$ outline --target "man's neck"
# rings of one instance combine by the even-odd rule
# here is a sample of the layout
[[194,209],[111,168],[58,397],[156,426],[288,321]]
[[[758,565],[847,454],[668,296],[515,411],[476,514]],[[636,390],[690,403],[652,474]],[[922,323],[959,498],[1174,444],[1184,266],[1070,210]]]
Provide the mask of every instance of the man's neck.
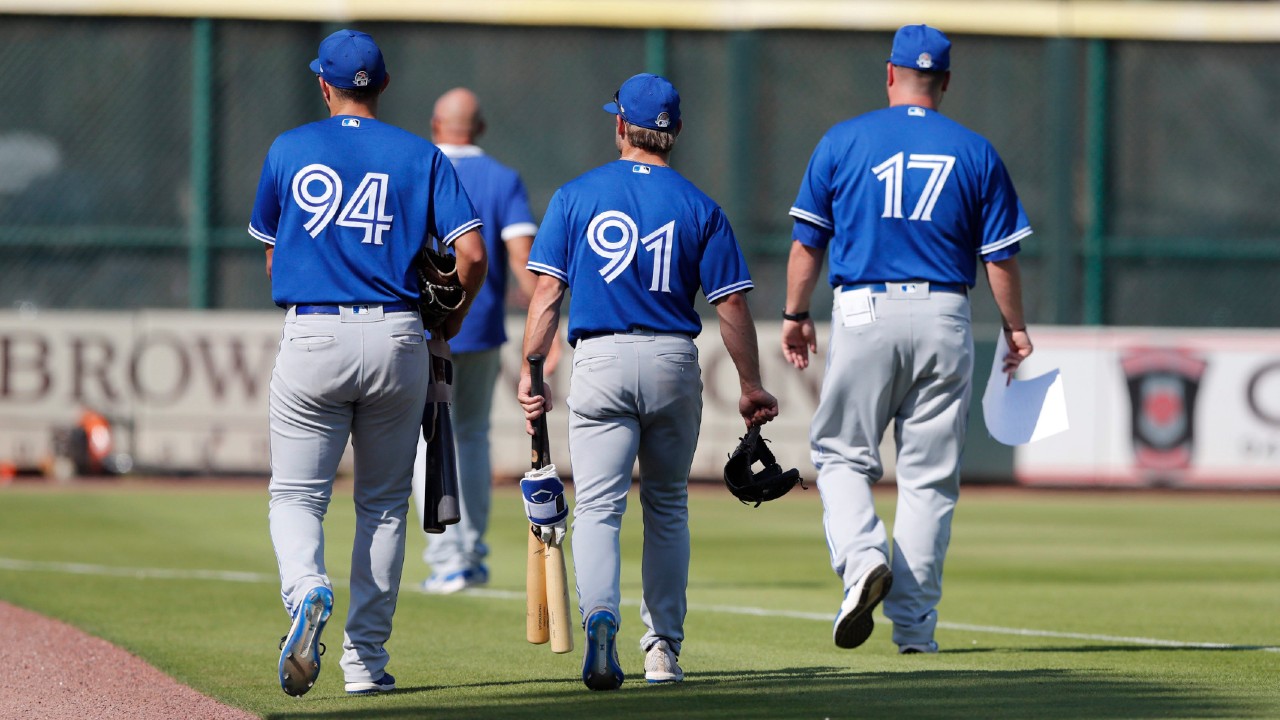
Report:
[[359,103],[345,102],[347,103],[331,103],[329,108],[330,110],[330,117],[335,117],[340,115],[376,119],[376,106],[371,106]]
[[659,166],[669,166],[669,153],[661,154],[645,151],[634,147],[625,147],[622,151],[620,157],[621,160]]

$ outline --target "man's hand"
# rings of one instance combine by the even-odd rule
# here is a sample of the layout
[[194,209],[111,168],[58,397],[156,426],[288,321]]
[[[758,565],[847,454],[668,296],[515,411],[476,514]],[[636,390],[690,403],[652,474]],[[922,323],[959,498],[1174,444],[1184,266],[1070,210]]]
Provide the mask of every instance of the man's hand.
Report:
[[534,435],[533,421],[553,408],[551,397],[553,393],[550,384],[544,381],[544,388],[545,396],[535,396],[530,394],[532,385],[530,375],[527,370],[521,375],[518,387],[517,399],[524,411],[526,419],[526,432],[530,435]]
[[802,370],[806,369],[809,364],[809,354],[817,352],[815,324],[811,318],[800,321],[784,320],[782,325],[781,340],[782,351],[785,359],[796,368]]
[[754,387],[743,391],[739,403],[739,410],[748,428],[761,425],[776,417],[778,413],[778,404],[776,398],[761,387]]
[[1031,355],[1034,349],[1026,328],[1016,330],[1004,330],[1005,338],[1009,347],[1009,351],[1003,359],[1003,370],[1011,380],[1014,373],[1024,359]]

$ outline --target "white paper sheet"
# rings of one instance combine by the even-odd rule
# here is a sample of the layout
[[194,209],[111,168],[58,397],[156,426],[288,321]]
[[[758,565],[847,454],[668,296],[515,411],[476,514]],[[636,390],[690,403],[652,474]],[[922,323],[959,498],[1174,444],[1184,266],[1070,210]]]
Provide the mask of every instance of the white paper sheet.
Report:
[[1025,444],[1063,432],[1069,428],[1063,381],[1059,370],[1055,369],[1034,378],[1007,382],[1008,376],[1003,371],[1003,360],[1009,349],[1004,333],[999,332],[991,373],[982,401],[987,430],[993,438],[1006,445],[1018,445]]

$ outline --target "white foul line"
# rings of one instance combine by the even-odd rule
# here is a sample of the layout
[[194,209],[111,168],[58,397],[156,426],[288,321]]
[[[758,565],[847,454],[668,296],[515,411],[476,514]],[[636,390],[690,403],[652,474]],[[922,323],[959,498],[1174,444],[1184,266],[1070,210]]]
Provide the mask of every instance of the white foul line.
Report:
[[[169,580],[204,580],[251,583],[278,583],[278,576],[271,574],[225,571],[118,567],[90,564],[29,561],[0,557],[0,570],[42,572]],[[947,630],[1003,635],[1097,641],[1158,647],[1169,647],[1193,649],[1280,651],[1280,646],[1258,646],[1218,643],[1190,642],[1151,638],[1056,631],[944,622],[938,622],[938,627]],[[832,623],[834,615],[828,613],[818,613],[740,606],[691,604],[687,609],[703,612],[808,620]],[[526,599],[523,592],[477,588],[464,591],[461,595],[514,601]],[[640,602],[624,600],[623,605],[636,606]],[[338,584],[347,582],[342,578],[330,578]]]

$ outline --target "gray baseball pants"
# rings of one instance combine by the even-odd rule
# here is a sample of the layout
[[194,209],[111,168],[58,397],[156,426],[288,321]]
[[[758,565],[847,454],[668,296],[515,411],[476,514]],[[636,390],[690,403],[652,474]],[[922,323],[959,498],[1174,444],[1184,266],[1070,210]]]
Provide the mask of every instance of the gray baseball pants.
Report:
[[690,546],[687,501],[687,481],[699,433],[702,408],[702,386],[697,349],[691,337],[648,334],[605,335],[578,341],[574,354],[569,397],[569,441],[574,483],[574,517],[571,541],[580,614],[607,607],[620,619],[620,531],[635,463],[639,459],[643,530],[641,619],[647,629],[640,642],[643,650],[664,638],[678,654],[684,637]]
[[811,427],[811,449],[824,509],[824,524],[833,569],[842,579],[846,592],[870,567],[890,560],[885,526],[875,511],[871,486],[884,475],[878,447],[891,422],[898,451],[896,471],[898,499],[893,532],[892,588],[883,605],[885,615],[894,623],[893,640],[897,645],[933,642],[952,515],[959,492],[959,466],[965,435],[971,383],[973,347],[968,297],[959,294],[935,291],[920,299],[892,298],[882,292],[873,295],[877,320],[866,325],[843,327],[838,301],[833,310],[831,341],[819,405]]
[[389,657],[383,647],[391,632],[401,575],[414,450],[428,385],[429,357],[419,316],[411,312],[383,314],[379,305],[376,311],[361,316],[344,307],[341,315],[287,315],[270,386],[271,468],[269,525],[279,567],[284,605],[290,615],[313,586],[333,587],[325,569],[323,524],[339,463],[349,437],[354,453],[355,537],[351,556],[350,603],[346,624],[341,665],[347,682],[373,681],[382,676]]

